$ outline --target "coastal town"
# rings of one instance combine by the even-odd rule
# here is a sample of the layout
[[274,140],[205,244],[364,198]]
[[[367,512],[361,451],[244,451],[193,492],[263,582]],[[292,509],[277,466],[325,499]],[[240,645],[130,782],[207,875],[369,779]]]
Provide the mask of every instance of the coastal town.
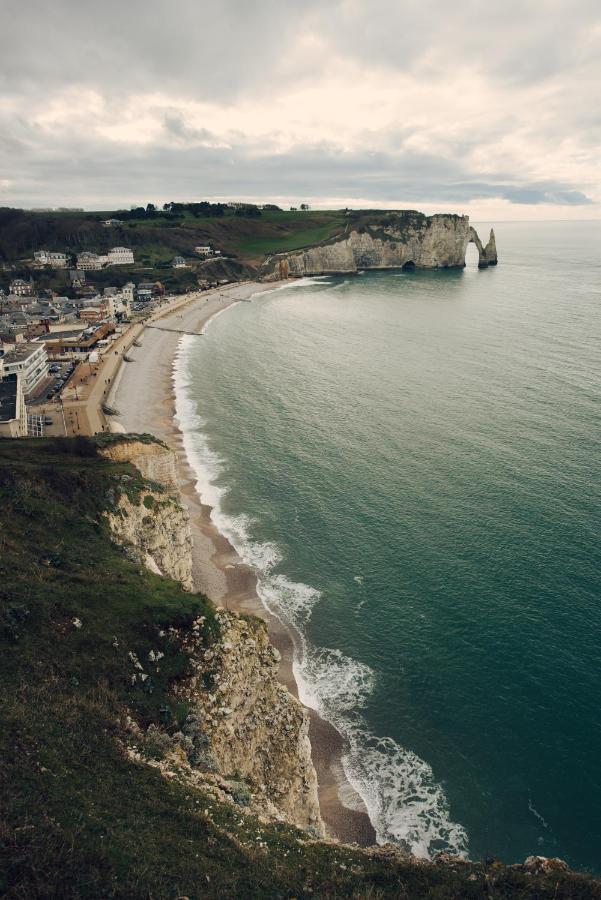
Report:
[[[97,285],[93,273],[118,267],[134,267],[135,261],[133,249],[117,245],[105,253],[86,251],[77,254],[47,249],[35,250],[26,262],[27,276],[12,277],[6,291],[0,289],[0,437],[91,434],[108,429],[105,399],[117,370],[148,321],[228,282],[198,277],[195,289],[180,294],[167,291],[160,280],[117,280],[119,285]],[[39,274],[58,271],[68,275],[68,289],[63,293],[39,286]],[[221,251],[209,245],[198,245],[193,249],[197,260],[219,259]],[[189,266],[187,259],[177,254],[170,263],[174,269]],[[111,218],[103,223],[107,228],[119,223]]]

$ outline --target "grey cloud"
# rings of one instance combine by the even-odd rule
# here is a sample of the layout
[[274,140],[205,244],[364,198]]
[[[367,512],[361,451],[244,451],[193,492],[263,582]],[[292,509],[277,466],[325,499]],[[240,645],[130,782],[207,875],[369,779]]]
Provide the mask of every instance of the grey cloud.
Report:
[[218,137],[207,129],[203,128],[194,128],[187,124],[183,115],[179,111],[175,110],[165,114],[163,118],[163,129],[168,139],[174,139],[183,144],[198,144],[219,145],[221,142]]
[[392,3],[388,0],[370,0],[370,2],[344,2],[338,5],[338,14],[325,5],[321,12],[310,17],[315,30],[325,34],[339,51],[370,63],[402,71],[418,69],[424,76],[436,77],[449,71],[450,67],[468,66],[507,81],[528,81],[543,78],[596,58],[599,46],[588,46],[586,38],[600,21],[600,9],[596,0],[572,0],[568,6],[563,0],[506,0],[502,4],[465,0],[454,6],[434,0],[405,0],[401,3]]
[[[101,5],[72,0],[2,0],[3,27],[0,33],[0,90],[7,103],[14,102],[16,111],[0,120],[0,180],[14,181],[14,188],[4,188],[0,203],[113,203],[177,197],[256,196],[364,197],[383,202],[460,204],[483,198],[501,198],[515,204],[588,205],[600,185],[534,180],[522,174],[529,165],[511,167],[504,157],[485,174],[473,175],[467,162],[476,148],[494,146],[512,133],[542,135],[551,151],[575,140],[577,149],[562,151],[568,161],[577,154],[594,157],[601,141],[599,113],[593,101],[599,75],[600,8],[597,0],[571,0],[568,14],[566,0],[507,0],[501,5],[469,0],[451,8],[445,0],[334,0],[326,5],[318,0],[222,0],[105,0]],[[178,99],[204,100],[219,104],[259,97],[268,119],[272,96],[285,96],[288,89],[321,77],[333,59],[354,63],[361,72],[417,73],[424,91],[463,67],[480,74],[504,91],[515,91],[516,111],[503,117],[474,117],[461,129],[452,129],[438,155],[410,152],[412,127],[361,135],[374,151],[341,153],[340,148],[316,141],[278,154],[256,140],[246,137],[232,120],[228,148],[208,129],[191,126],[177,106]],[[58,90],[91,88],[107,100],[107,119],[138,93],[163,93],[174,106],[157,112],[163,130],[152,147],[94,138],[94,112],[49,134],[31,123],[27,114],[34,102],[50,106]],[[523,86],[543,86],[543,106],[524,107],[520,91]],[[299,52],[296,42],[300,35],[316,36],[325,49]],[[274,116],[272,138],[277,137],[279,124]]]
[[[571,0],[568,11],[565,0],[506,0],[502,5],[466,0],[452,8],[443,0],[334,0],[326,5],[315,0],[257,0],[224,0],[220,3],[195,0],[107,0],[98,5],[74,0],[3,0],[0,38],[1,82],[5,91],[47,89],[53,85],[88,84],[114,93],[175,87],[183,95],[201,98],[229,98],[255,90],[269,95],[274,69],[281,84],[282,68],[279,64],[300,32],[307,32],[326,39],[330,47],[344,58],[360,61],[370,67],[386,67],[399,71],[417,70],[425,77],[437,78],[452,66],[468,65],[504,80],[529,80],[543,78],[596,58],[599,47],[586,41],[601,19],[597,0]],[[302,59],[286,76],[294,80],[306,77]],[[328,66],[328,53],[321,60],[311,56],[311,75],[317,75],[315,66]]]
[[[519,204],[586,204],[592,201],[584,194],[560,183],[528,183],[521,180],[479,180],[471,178],[468,168],[459,161],[426,154],[372,152],[340,154],[336,147],[323,143],[304,146],[287,153],[264,153],[250,143],[238,145],[226,150],[211,145],[211,134],[203,133],[201,146],[175,142],[125,148],[85,139],[72,143],[68,154],[58,139],[53,143],[47,141],[42,151],[29,148],[22,157],[23,183],[20,189],[25,205],[76,203],[81,202],[92,208],[181,199],[245,198],[252,199],[334,197],[367,197],[375,202],[407,204],[434,203],[459,212],[467,202],[485,198],[503,198]],[[172,117],[169,127],[174,134],[190,137],[178,117]],[[8,171],[8,157],[0,150],[0,174]],[[6,192],[0,203],[10,203],[10,193]]]
[[136,91],[176,90],[181,96],[193,96],[200,99],[229,98],[258,84],[264,86],[266,75],[317,0],[306,0],[301,4],[270,0],[254,3],[232,0],[220,3],[191,0],[105,0],[100,4],[90,4],[76,0],[3,0],[0,36],[1,84],[5,91],[39,92],[57,86],[85,85],[108,91],[117,96]]
[[580,191],[562,189],[561,186],[544,188],[533,186],[507,187],[503,190],[502,196],[514,203],[523,204],[588,205],[593,203],[592,199]]

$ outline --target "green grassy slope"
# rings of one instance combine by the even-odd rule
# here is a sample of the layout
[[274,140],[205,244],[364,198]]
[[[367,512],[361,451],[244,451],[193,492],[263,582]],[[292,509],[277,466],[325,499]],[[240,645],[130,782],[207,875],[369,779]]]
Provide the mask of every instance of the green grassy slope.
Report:
[[173,219],[161,217],[132,219],[115,228],[105,229],[100,222],[112,213],[33,213],[28,211],[0,209],[0,261],[14,262],[33,256],[33,250],[45,248],[76,253],[85,250],[105,251],[113,246],[122,245],[132,247],[140,263],[154,266],[158,263],[169,263],[174,255],[192,256],[195,245],[210,244],[226,254],[235,256],[245,263],[258,264],[265,254],[278,250],[289,250],[320,241],[342,230],[345,224],[344,211],[264,211],[259,218],[238,217],[230,210],[222,217],[195,217],[187,213]]
[[[360,851],[307,840],[305,835],[287,826],[268,826],[242,814],[239,807],[207,800],[200,791],[163,779],[156,770],[130,761],[120,750],[127,710],[142,724],[177,729],[186,711],[174,702],[168,687],[188,671],[189,661],[167,629],[184,626],[201,612],[206,618],[202,640],[208,643],[219,638],[212,607],[203,596],[184,593],[176,583],[149,573],[111,542],[102,511],[112,507],[120,491],[137,498],[145,484],[134,468],[99,458],[94,444],[85,439],[0,441],[0,851],[0,896],[11,898],[333,897],[531,898],[601,898],[601,886],[585,876],[557,873],[539,877],[494,865],[418,865],[370,858]],[[154,679],[131,686],[130,650],[145,659],[152,648],[165,654]]]

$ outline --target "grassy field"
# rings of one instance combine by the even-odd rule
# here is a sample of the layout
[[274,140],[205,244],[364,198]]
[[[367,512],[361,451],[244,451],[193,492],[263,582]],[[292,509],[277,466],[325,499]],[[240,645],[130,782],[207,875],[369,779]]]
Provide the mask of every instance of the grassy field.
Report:
[[243,258],[255,262],[272,253],[292,250],[318,243],[343,231],[345,226],[345,217],[343,213],[289,213],[264,213],[265,217],[269,216],[261,228],[257,227],[256,233],[237,238],[237,254]]
[[[145,726],[153,724],[167,731],[179,728],[187,710],[173,700],[170,686],[188,673],[190,661],[168,629],[185,627],[201,612],[206,618],[201,637],[208,645],[220,637],[212,606],[203,596],[185,593],[175,582],[153,575],[111,542],[102,511],[112,508],[121,491],[138,501],[147,485],[130,465],[109,463],[97,455],[95,443],[85,439],[0,441],[0,896],[7,898],[278,898],[514,898],[600,898],[601,887],[586,876],[557,872],[538,877],[500,864],[418,864],[371,857],[357,849],[309,840],[305,834],[285,825],[268,825],[242,813],[241,807],[208,799],[201,791],[165,779],[155,770],[129,760],[120,749],[127,713]],[[142,660],[152,648],[166,654],[152,682],[131,684],[130,650]]]
[[230,210],[222,217],[194,217],[188,212],[175,219],[144,217],[130,220],[115,228],[103,228],[102,221],[108,213],[35,213],[19,210],[0,210],[0,259],[13,265],[32,258],[34,250],[42,248],[78,253],[84,250],[103,252],[113,246],[127,246],[133,249],[137,260],[152,266],[169,263],[175,255],[194,258],[194,247],[199,244],[210,244],[224,253],[236,257],[243,263],[259,265],[264,256],[278,250],[291,250],[321,241],[343,230],[346,220],[344,211],[264,211],[259,218],[239,217]]

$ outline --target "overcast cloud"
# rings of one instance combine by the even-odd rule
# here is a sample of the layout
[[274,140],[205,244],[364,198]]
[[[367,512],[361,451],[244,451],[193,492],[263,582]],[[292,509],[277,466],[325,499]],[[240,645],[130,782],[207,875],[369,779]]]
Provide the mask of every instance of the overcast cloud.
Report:
[[596,0],[504,0],[503,4],[464,0],[455,7],[446,0],[220,0],[105,0],[101,5],[71,0],[0,0],[0,205],[110,207],[182,199],[242,199],[333,206],[412,206],[425,211],[466,211],[476,218],[601,218],[601,4]]

